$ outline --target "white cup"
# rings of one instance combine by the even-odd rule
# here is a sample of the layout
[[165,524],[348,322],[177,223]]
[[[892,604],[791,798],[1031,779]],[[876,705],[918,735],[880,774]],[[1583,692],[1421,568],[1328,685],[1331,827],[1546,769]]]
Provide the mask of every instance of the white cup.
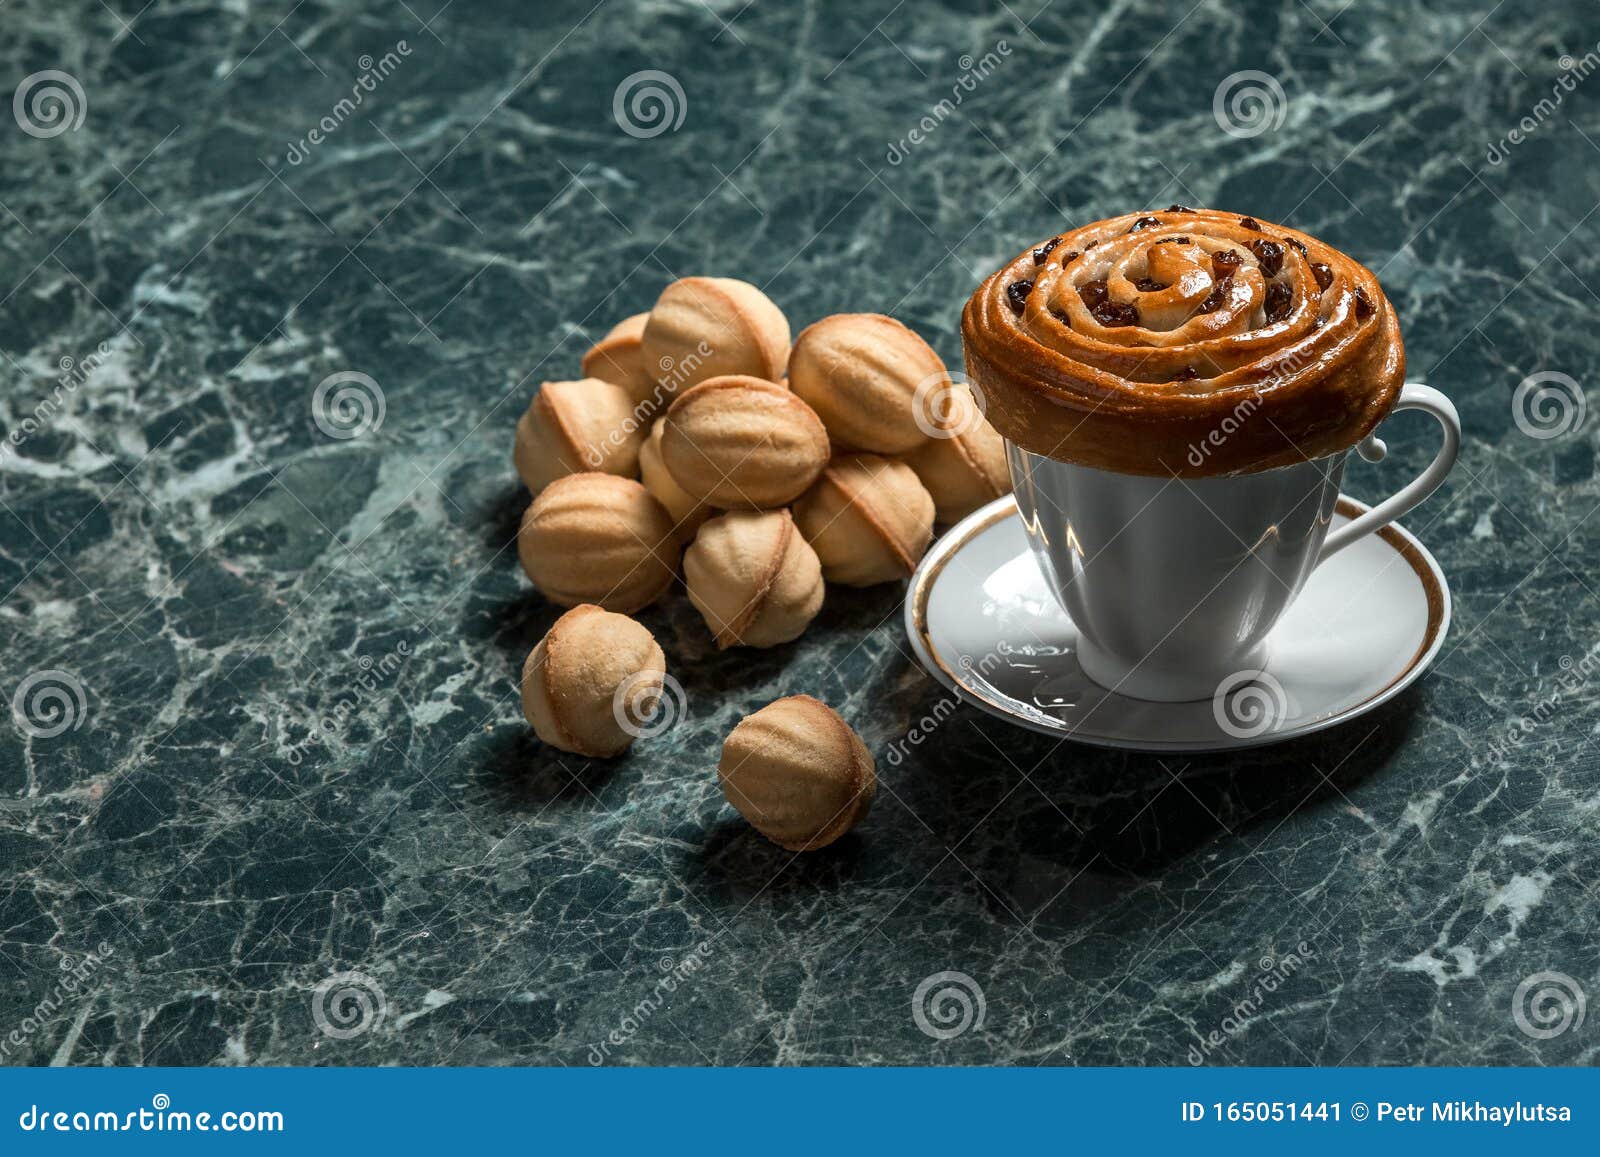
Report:
[[[1057,461],[1006,444],[1017,501],[1031,546],[1044,578],[1079,632],[1078,659],[1086,675],[1111,691],[1138,698],[1173,702],[1210,698],[1230,675],[1264,669],[1271,631],[1320,561],[1410,511],[1440,486],[1459,454],[1460,426],[1456,409],[1444,395],[1424,384],[1406,383],[1394,409],[1429,412],[1442,426],[1443,444],[1431,464],[1407,486],[1330,536],[1329,529],[1349,451],[1251,474],[1188,479],[1120,474]],[[1384,450],[1375,433],[1360,445],[1363,455],[1377,461]]]

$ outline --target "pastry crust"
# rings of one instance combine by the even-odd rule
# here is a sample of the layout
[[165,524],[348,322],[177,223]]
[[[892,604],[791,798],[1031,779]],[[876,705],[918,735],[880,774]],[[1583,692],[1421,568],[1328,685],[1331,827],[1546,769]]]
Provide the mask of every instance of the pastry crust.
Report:
[[1079,228],[1020,255],[982,283],[965,306],[961,328],[969,382],[984,396],[986,417],[1005,438],[1036,454],[1122,474],[1192,477],[1254,472],[1339,452],[1362,440],[1391,411],[1404,378],[1405,360],[1397,316],[1370,269],[1306,233],[1238,214],[1176,207],[1162,212],[1126,215]]

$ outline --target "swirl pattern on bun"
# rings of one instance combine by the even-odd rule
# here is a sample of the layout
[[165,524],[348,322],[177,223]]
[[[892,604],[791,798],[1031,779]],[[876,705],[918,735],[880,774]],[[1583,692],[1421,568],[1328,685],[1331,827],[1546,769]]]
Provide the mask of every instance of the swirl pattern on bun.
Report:
[[985,281],[967,302],[961,327],[969,382],[984,395],[988,420],[1011,442],[1040,455],[1119,473],[1192,477],[1253,472],[1335,453],[1362,440],[1390,412],[1404,379],[1404,353],[1396,313],[1369,269],[1308,234],[1239,214],[1174,206],[1166,211],[1130,214],[1086,225],[1025,251]]

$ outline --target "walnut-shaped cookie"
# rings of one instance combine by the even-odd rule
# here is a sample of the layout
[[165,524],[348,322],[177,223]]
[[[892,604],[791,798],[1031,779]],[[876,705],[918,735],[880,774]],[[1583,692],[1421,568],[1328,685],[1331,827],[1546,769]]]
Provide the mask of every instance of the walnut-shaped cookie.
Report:
[[656,368],[644,356],[642,338],[649,313],[639,313],[626,318],[617,324],[586,352],[582,360],[582,370],[585,377],[601,379],[623,387],[629,394],[641,420],[649,419],[664,402],[666,390],[660,383]]
[[556,478],[580,472],[599,472],[632,478],[638,475],[638,454],[647,433],[635,412],[635,404],[625,388],[594,377],[575,381],[545,382],[517,423],[513,453],[514,467],[531,493],[537,495]]
[[524,665],[521,688],[523,713],[541,740],[566,752],[607,759],[626,751],[638,733],[630,721],[647,716],[665,681],[665,656],[649,631],[631,618],[584,603],[563,614],[530,653]]
[[834,842],[866,816],[876,792],[875,762],[859,735],[829,706],[806,694],[781,699],[744,718],[725,739],[717,772],[726,800],[764,836],[790,851],[813,851]]
[[917,447],[928,438],[926,412],[937,405],[938,396],[950,388],[947,369],[937,354],[922,338],[900,322],[881,314],[842,314],[825,317],[798,335],[789,359],[790,387],[819,414],[838,447],[900,455]]
[[690,542],[702,524],[716,512],[714,508],[696,499],[681,487],[666,468],[660,448],[665,428],[665,418],[658,418],[640,451],[639,461],[641,482],[667,511],[674,523],[679,541]]
[[691,603],[700,611],[721,649],[733,646],[771,647],[793,640],[801,634],[817,614],[824,600],[825,588],[818,556],[800,533],[788,511],[732,511],[705,523],[684,555],[684,575]]
[[782,377],[789,350],[790,328],[781,310],[756,286],[731,278],[689,277],[671,283],[663,291],[651,311],[642,338],[644,356],[668,391],[680,391],[715,376],[742,374],[774,381]]
[[903,461],[913,469],[933,499],[937,522],[954,523],[984,504],[1012,491],[1003,439],[984,418],[968,388],[957,385],[947,394],[947,408],[929,440],[906,455]]
[[793,393],[774,382],[748,376],[732,375],[710,379],[677,396],[666,414],[660,452],[668,470],[684,491],[699,501],[724,509],[769,509],[785,505],[809,489],[828,460],[830,448],[826,431],[815,413]]
[[560,606],[595,603],[608,611],[632,613],[654,602],[671,584],[682,553],[669,515],[639,482],[602,473],[581,473],[559,478],[544,489],[525,512],[518,533],[518,555],[525,572],[542,593]]
[[931,542],[934,519],[934,501],[913,470],[904,463],[875,455],[853,454],[834,458],[813,487],[793,506],[795,521],[818,554],[826,580],[850,586],[866,586],[908,578]]

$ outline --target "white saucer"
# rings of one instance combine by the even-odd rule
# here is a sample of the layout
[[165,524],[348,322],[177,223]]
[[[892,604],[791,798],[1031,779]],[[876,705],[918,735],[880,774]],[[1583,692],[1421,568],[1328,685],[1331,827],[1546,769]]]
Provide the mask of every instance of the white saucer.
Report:
[[[1110,693],[1084,676],[1075,656],[1076,630],[1049,592],[1031,555],[1013,498],[1006,496],[969,515],[934,544],[911,579],[904,612],[908,634],[920,662],[932,676],[977,708],[1030,729],[1094,745],[1150,751],[1216,751],[1273,743],[1324,729],[1372,710],[1396,696],[1422,674],[1442,646],[1452,614],[1448,585],[1436,561],[1414,536],[1394,525],[1360,539],[1319,566],[1273,632],[1265,671],[1213,701],[1155,703]],[[1368,508],[1341,496],[1333,526],[1340,526]]]

